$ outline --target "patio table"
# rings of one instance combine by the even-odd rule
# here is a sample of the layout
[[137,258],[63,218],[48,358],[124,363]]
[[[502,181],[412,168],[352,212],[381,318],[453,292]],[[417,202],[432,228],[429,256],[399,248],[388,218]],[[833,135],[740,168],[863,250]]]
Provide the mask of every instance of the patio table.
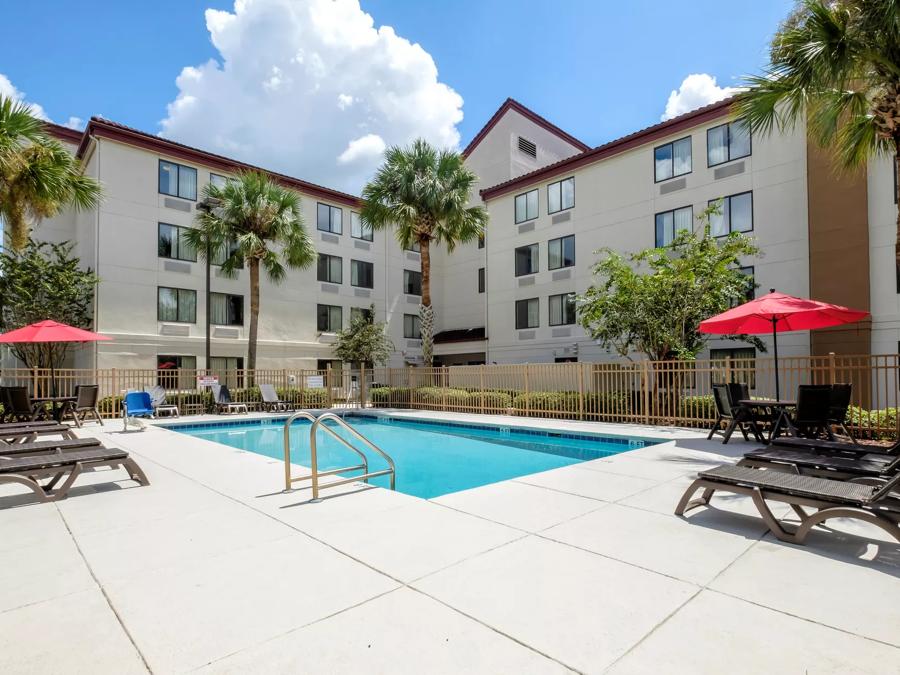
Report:
[[32,404],[51,403],[52,416],[56,421],[60,422],[67,407],[77,401],[77,397],[73,396],[46,396],[44,397],[35,397],[31,399]]
[[766,408],[778,411],[777,415],[769,433],[769,442],[778,437],[783,429],[788,426],[789,420],[789,409],[796,407],[796,400],[762,399],[741,399],[738,404],[751,408]]

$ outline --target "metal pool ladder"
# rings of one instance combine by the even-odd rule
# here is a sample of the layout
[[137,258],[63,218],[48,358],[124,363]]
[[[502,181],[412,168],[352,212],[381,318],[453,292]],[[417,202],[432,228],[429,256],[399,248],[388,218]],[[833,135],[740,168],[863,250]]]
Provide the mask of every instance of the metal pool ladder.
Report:
[[[335,413],[323,413],[317,417],[306,411],[298,411],[287,419],[284,425],[284,438],[285,490],[290,490],[295,483],[311,479],[313,500],[318,500],[320,489],[329,488],[353,482],[362,481],[367,482],[371,478],[390,474],[390,489],[395,490],[396,469],[392,458],[371,441],[361,434]],[[361,464],[352,466],[322,471],[318,471],[317,460],[316,433],[320,427],[361,458]],[[310,434],[311,471],[309,475],[295,477],[291,475],[290,427],[299,417],[311,421]],[[369,473],[367,456],[347,440],[337,433],[334,428],[323,423],[330,420],[334,421],[336,425],[385,459],[389,468]],[[343,473],[362,469],[362,475],[342,479],[320,486],[319,477]]]

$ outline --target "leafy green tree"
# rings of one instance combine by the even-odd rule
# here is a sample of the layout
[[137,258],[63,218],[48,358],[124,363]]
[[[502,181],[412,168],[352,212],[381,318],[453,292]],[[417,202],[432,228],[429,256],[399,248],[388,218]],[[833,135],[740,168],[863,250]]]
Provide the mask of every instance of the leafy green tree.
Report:
[[0,217],[8,228],[10,246],[14,250],[21,250],[27,243],[31,224],[41,219],[55,216],[63,209],[69,207],[79,210],[95,208],[101,200],[101,186],[94,178],[83,175],[81,162],[60,144],[44,132],[44,122],[34,116],[28,106],[0,95]]
[[[4,332],[45,320],[52,320],[90,330],[93,320],[92,305],[98,277],[89,269],[82,269],[79,258],[72,256],[73,244],[67,242],[58,244],[36,242],[29,239],[21,252],[6,251],[0,254],[0,321]],[[47,368],[59,366],[63,362],[71,343],[53,343],[31,344],[9,344],[12,353],[30,368]]]
[[[698,217],[700,232],[679,232],[670,247],[647,249],[627,256],[606,248],[597,252],[604,257],[592,268],[600,282],[590,286],[579,300],[578,321],[598,343],[629,359],[632,352],[641,352],[652,360],[693,359],[705,345],[709,336],[698,332],[700,322],[745,300],[752,288],[751,282],[739,269],[742,258],[759,254],[759,250],[751,239],[737,232],[718,239],[710,235],[709,218],[719,207],[713,206]],[[740,336],[734,339],[748,340],[765,352],[764,346],[756,337]]]
[[[839,166],[849,169],[860,168],[872,155],[893,154],[894,163],[900,162],[900,0],[803,0],[777,31],[771,42],[770,63],[761,75],[747,78],[748,90],[738,95],[734,111],[749,124],[752,132],[769,133],[775,128],[786,130],[805,120],[809,134],[821,147],[832,149]],[[900,215],[898,211],[895,254],[900,267]],[[894,181],[900,181],[899,171]]]
[[443,244],[451,253],[457,244],[473,241],[482,236],[489,216],[482,206],[467,206],[478,177],[465,166],[462,154],[447,150],[439,151],[420,138],[407,148],[391,147],[385,152],[385,161],[362,191],[364,204],[361,210],[361,220],[378,231],[395,226],[397,239],[403,248],[409,249],[418,244],[421,257],[422,293],[419,311],[424,361],[426,366],[432,366],[434,315],[431,299],[431,248],[433,244]]
[[260,269],[264,270],[271,283],[278,284],[284,281],[287,269],[304,269],[314,264],[317,255],[301,216],[301,200],[298,194],[280,185],[265,174],[257,171],[244,171],[220,187],[210,183],[203,190],[203,201],[207,208],[199,210],[195,220],[197,227],[186,230],[184,236],[188,244],[196,249],[202,260],[207,255],[207,242],[212,259],[225,258],[220,270],[227,276],[233,276],[245,265],[249,271],[250,295],[250,317],[247,368],[252,371],[256,369],[258,328],[260,305]]
[[387,333],[387,324],[373,322],[375,308],[373,303],[367,312],[361,312],[352,318],[349,327],[341,330],[337,333],[334,351],[337,358],[347,363],[370,363],[380,365],[384,365],[389,359],[394,350],[394,346]]

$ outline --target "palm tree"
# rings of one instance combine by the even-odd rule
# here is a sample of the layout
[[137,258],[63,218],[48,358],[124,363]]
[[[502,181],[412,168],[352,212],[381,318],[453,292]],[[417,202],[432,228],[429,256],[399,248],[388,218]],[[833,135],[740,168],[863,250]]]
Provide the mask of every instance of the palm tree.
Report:
[[[860,168],[871,156],[893,153],[895,163],[900,162],[900,0],[803,0],[783,24],[772,40],[770,51],[770,64],[762,75],[748,78],[748,89],[737,96],[735,111],[755,132],[770,133],[774,128],[789,129],[805,118],[809,134],[821,147],[832,148],[838,164],[847,169]],[[898,211],[896,249],[897,264],[900,269],[900,215]],[[894,180],[900,180],[900,170]]]
[[27,105],[0,95],[0,216],[8,225],[11,248],[15,251],[22,250],[28,240],[30,224],[43,218],[53,217],[66,207],[84,210],[97,207],[101,198],[101,186],[94,178],[83,175],[81,162],[58,142],[45,133],[43,121],[33,115]]
[[431,283],[430,252],[432,244],[444,244],[451,253],[457,244],[472,241],[483,235],[488,215],[482,206],[466,206],[478,177],[464,165],[464,158],[458,153],[447,150],[439,151],[420,138],[407,148],[391,147],[386,151],[384,163],[363,190],[362,222],[378,230],[396,227],[397,241],[407,250],[417,243],[420,248],[422,283],[420,314],[423,355],[426,367],[432,365],[434,314],[431,304]]
[[294,192],[281,186],[264,173],[256,171],[244,171],[221,186],[208,183],[203,192],[204,202],[208,207],[199,211],[195,219],[198,228],[185,230],[185,239],[202,257],[225,258],[221,268],[225,276],[233,276],[244,264],[249,269],[250,289],[250,320],[247,369],[252,372],[256,367],[258,324],[260,305],[260,267],[264,269],[270,282],[277,284],[285,280],[287,268],[296,269],[308,268],[315,262],[317,255],[303,222],[300,197]]

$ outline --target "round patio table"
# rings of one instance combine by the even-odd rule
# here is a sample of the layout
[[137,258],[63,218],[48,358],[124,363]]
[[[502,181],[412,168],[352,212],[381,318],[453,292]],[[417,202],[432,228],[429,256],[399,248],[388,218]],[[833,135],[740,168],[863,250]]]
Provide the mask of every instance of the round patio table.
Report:
[[31,399],[32,404],[51,403],[52,416],[57,422],[61,421],[63,414],[67,406],[77,401],[77,397],[73,396],[47,396],[45,397],[36,397]]
[[771,441],[779,436],[784,428],[789,426],[790,417],[789,410],[796,407],[796,400],[760,399],[744,399],[739,401],[739,404],[751,408],[767,408],[777,411],[777,415],[774,423],[771,428],[768,441]]

